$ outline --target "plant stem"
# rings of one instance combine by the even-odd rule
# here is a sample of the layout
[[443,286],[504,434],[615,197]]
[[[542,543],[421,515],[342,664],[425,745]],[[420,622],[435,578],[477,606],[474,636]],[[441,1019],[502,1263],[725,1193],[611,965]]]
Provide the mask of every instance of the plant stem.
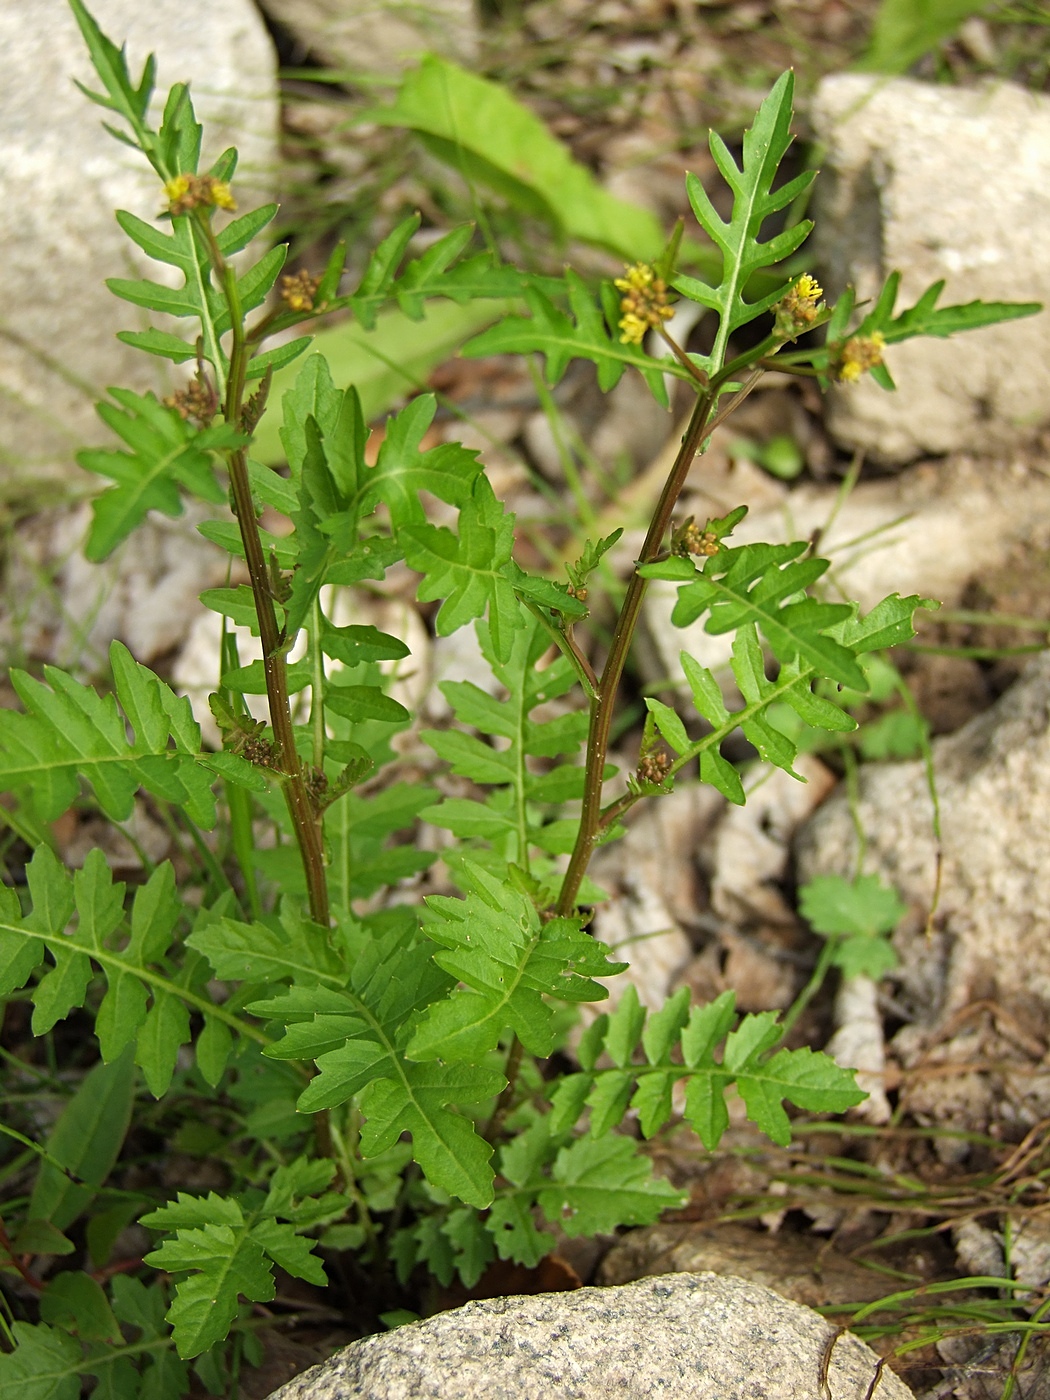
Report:
[[[262,642],[264,671],[269,713],[275,741],[277,766],[305,871],[311,918],[327,929],[330,919],[321,820],[307,789],[303,765],[296,748],[288,688],[284,638],[277,623],[256,512],[252,497],[245,449],[236,448],[227,457],[234,507],[245,553]],[[249,357],[235,274],[222,255],[206,215],[197,220],[207,240],[211,261],[225,298],[230,317],[231,341],[224,411],[227,423],[240,427]]]
[[[638,620],[647,582],[636,570],[632,576],[616,624],[610,651],[590,708],[584,796],[578,835],[557,903],[557,912],[564,916],[572,915],[577,895],[601,829],[601,797],[609,737],[619,685]],[[717,394],[706,390],[697,400],[679,450],[656,507],[637,564],[651,563],[660,554],[675,505],[695,457],[708,432],[708,423]]]
[[841,941],[839,936],[829,936],[822,947],[816,964],[809,980],[786,1013],[781,1024],[781,1041],[785,1038],[822,985],[833,963],[835,953]]
[[516,1084],[522,1061],[524,1048],[518,1036],[514,1034],[508,1053],[504,1071],[507,1082],[497,1099],[492,1113],[482,1132],[482,1136],[491,1143],[495,1136],[499,1134],[504,1120],[511,1107],[516,1089]]

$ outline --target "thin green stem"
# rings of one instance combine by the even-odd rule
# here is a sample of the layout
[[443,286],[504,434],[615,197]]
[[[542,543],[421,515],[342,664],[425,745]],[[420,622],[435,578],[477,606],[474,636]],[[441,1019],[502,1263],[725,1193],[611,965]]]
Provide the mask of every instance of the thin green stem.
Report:
[[596,699],[598,688],[598,679],[588,659],[579,648],[569,630],[557,627],[542,609],[525,598],[519,598],[525,607],[539,620],[555,644],[571,663],[583,688],[589,699]]
[[[250,917],[256,919],[261,917],[262,907],[255,867],[255,846],[252,819],[251,796],[246,790],[231,782],[224,782],[224,788],[230,827],[230,842],[242,876]],[[219,694],[235,709],[247,714],[243,699],[221,685],[221,676],[228,670],[236,669],[240,663],[236,634],[226,626],[227,619],[222,617],[221,647],[222,663],[220,670]],[[201,838],[193,828],[194,840],[200,842]]]
[[370,1244],[374,1247],[377,1242],[376,1227],[369,1210],[367,1200],[358,1183],[354,1163],[355,1150],[357,1145],[358,1127],[355,1118],[359,1111],[351,1108],[349,1118],[353,1141],[348,1143],[333,1113],[329,1119],[329,1131],[340,1171],[345,1192],[353,1201],[357,1210],[358,1220]]
[[781,1039],[786,1037],[810,1002],[820,989],[833,964],[835,952],[840,941],[837,936],[829,936],[825,942],[809,980],[786,1013],[781,1024]]
[[482,1136],[490,1143],[500,1132],[504,1121],[512,1105],[523,1056],[524,1048],[519,1038],[514,1034],[508,1053],[504,1071],[507,1082],[496,1101],[492,1114],[482,1132]]
[[325,677],[321,637],[323,623],[319,598],[315,598],[311,606],[309,637],[309,654],[311,666],[311,721],[313,732],[313,763],[316,770],[323,771],[326,734],[324,710],[324,689]]
[[595,519],[594,509],[587,496],[571,446],[566,442],[560,413],[552,395],[535,361],[535,357],[530,357],[528,364],[533,386],[549,427],[564,475],[581,520],[586,527],[592,526]]

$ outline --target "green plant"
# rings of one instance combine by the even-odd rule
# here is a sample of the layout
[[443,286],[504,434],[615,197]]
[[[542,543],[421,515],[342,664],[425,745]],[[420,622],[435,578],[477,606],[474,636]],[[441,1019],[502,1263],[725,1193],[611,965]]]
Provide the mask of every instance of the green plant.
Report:
[[[674,1086],[684,1084],[686,1119],[709,1147],[722,1137],[731,1085],[760,1129],[781,1144],[792,1134],[784,1104],[835,1114],[861,1100],[851,1074],[811,1049],[787,1049],[775,1014],[736,1016],[731,993],[697,1007],[681,992],[649,1016],[629,991],[582,1036],[574,1074],[552,1065],[572,1005],[608,995],[599,981],[624,969],[589,933],[589,858],[639,800],[666,794],[690,763],[734,803],[745,800],[739,775],[720,747],[738,727],[766,760],[792,773],[796,744],[768,718],[778,703],[832,734],[856,725],[821,682],[867,691],[862,657],[910,636],[918,598],[889,597],[867,614],[812,593],[829,566],[804,543],[731,545],[745,507],[703,524],[673,519],[684,478],[712,432],[774,364],[822,381],[870,372],[889,387],[882,346],[920,333],[943,335],[1034,311],[1028,304],[936,308],[938,287],[895,316],[896,277],[854,328],[852,293],[830,309],[807,274],[747,302],[751,274],[794,254],[811,228],[805,221],[760,242],[763,225],[802,193],[813,172],[773,188],[789,139],[792,79],[784,74],[758,112],[738,166],[716,136],[711,151],[733,194],[733,215],[721,220],[695,178],[689,197],[723,264],[711,283],[675,273],[676,237],[658,259],[595,291],[571,271],[555,283],[468,253],[471,230],[455,229],[405,264],[417,220],[406,220],[375,252],[354,292],[340,295],[341,248],[319,278],[288,278],[268,311],[285,248],[268,248],[250,266],[230,261],[262,238],[275,206],[230,218],[235,152],[198,171],[201,135],[185,86],[170,91],[159,130],[148,122],[152,61],[137,85],[80,0],[71,0],[104,91],[89,95],[123,123],[119,135],[146,155],[164,188],[170,228],[117,214],[139,249],[182,274],[183,286],[114,278],[112,291],[137,306],[190,321],[189,339],[159,328],[123,337],[146,352],[197,368],[170,402],[118,389],[100,411],[125,446],[82,452],[81,464],[113,481],[97,498],[87,552],[103,559],[154,509],[177,514],[184,491],[217,507],[201,533],[245,565],[250,583],[205,592],[205,605],[260,634],[265,660],[242,666],[228,632],[212,708],[225,743],[206,753],[188,703],[115,644],[111,690],[103,693],[54,668],[11,677],[23,710],[0,712],[0,777],[12,801],[4,815],[33,850],[23,888],[0,886],[0,992],[32,1007],[31,1033],[53,1048],[60,1023],[93,1028],[101,1059],[69,1098],[54,1067],[37,1070],[39,1092],[68,1099],[44,1143],[10,1126],[8,1224],[0,1235],[11,1292],[0,1378],[43,1400],[77,1395],[84,1374],[119,1396],[184,1394],[189,1360],[208,1389],[229,1389],[258,1346],[251,1306],[274,1298],[273,1268],[323,1283],[322,1250],[354,1250],[388,1295],[418,1265],[471,1286],[495,1256],[533,1264],[552,1247],[544,1222],[574,1236],[652,1220],[680,1198],[631,1135],[613,1132],[632,1108],[647,1139],[672,1118]],[[692,386],[696,404],[624,594],[600,674],[580,637],[598,568],[620,533],[586,544],[564,582],[528,572],[514,560],[514,526],[474,454],[455,444],[422,448],[435,403],[422,395],[389,422],[375,466],[365,464],[366,427],[356,389],[338,390],[322,357],[308,358],[281,406],[287,477],[249,455],[274,371],[307,350],[305,335],[266,349],[269,337],[346,309],[367,329],[389,303],[418,316],[433,298],[514,298],[527,306],[473,339],[466,353],[541,351],[554,381],[574,357],[591,360],[606,391],[633,367],[663,403],[668,372]],[[503,699],[466,680],[443,687],[460,727],[419,736],[479,795],[453,798],[401,781],[389,739],[412,718],[385,690],[380,664],[405,658],[405,644],[367,624],[335,625],[321,590],[375,581],[404,560],[441,636],[473,623]],[[652,698],[637,767],[620,796],[604,800],[610,729],[645,589],[654,576],[680,585],[675,620],[734,635],[733,670],[744,704],[730,712],[712,675],[686,654],[681,660],[703,734]],[[122,824],[141,793],[195,843],[196,888],[182,890],[165,862],[128,896],[97,851],[74,873],[56,858],[49,824],[79,800]],[[220,1160],[228,1190],[174,1195],[158,1177],[112,1179],[134,1110],[137,1131],[169,1135],[182,1152]],[[434,857],[386,839],[422,818],[453,833],[443,861],[458,893],[405,904],[371,898]],[[664,334],[670,288],[710,309],[718,322],[711,352],[654,361],[641,344],[648,329]],[[134,1218],[161,1237],[157,1248],[129,1266],[112,1258],[116,1236]],[[293,523],[290,535],[260,528],[264,505]],[[457,530],[427,519],[426,498],[442,501]],[[270,723],[252,720],[243,698],[265,694]],[[310,691],[309,720],[296,722],[290,697]],[[578,702],[552,718],[540,707],[572,695]],[[764,318],[748,349],[731,337]],[[811,348],[787,348],[823,327]],[[305,660],[287,657],[305,632]]]
[[882,0],[875,17],[869,48],[861,60],[860,67],[871,71],[895,74],[904,73],[921,57],[953,34],[966,19],[994,9],[996,0]]

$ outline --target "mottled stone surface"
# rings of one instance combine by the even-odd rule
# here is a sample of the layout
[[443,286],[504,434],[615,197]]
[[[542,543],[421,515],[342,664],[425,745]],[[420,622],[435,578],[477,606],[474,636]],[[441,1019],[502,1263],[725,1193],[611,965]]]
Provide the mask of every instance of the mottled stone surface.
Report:
[[773,1234],[737,1224],[689,1222],[660,1224],[627,1232],[602,1260],[596,1280],[603,1285],[619,1285],[647,1277],[675,1274],[717,1274],[759,1285],[806,1307],[869,1301],[885,1296],[885,1278],[834,1251],[825,1238],[783,1231]]
[[[995,573],[1019,550],[1031,550],[1043,558],[1050,543],[1050,481],[1040,465],[1029,466],[1020,458],[979,461],[961,454],[939,463],[923,462],[897,476],[860,482],[836,512],[837,486],[808,483],[792,491],[789,508],[776,504],[754,510],[733,533],[732,544],[802,540],[820,530],[820,553],[833,561],[835,585],[867,611],[890,593],[921,595],[955,607],[968,581]],[[665,675],[681,675],[680,652],[684,650],[710,668],[726,666],[731,655],[732,634],[713,636],[705,631],[706,615],[683,629],[672,626],[670,619],[678,588],[673,583],[657,581],[647,591],[644,617]],[[749,499],[728,484],[721,484],[709,510],[723,512]]]
[[[828,289],[836,295],[851,281],[862,299],[872,297],[890,271],[903,274],[898,308],[914,303],[931,283],[945,279],[942,304],[988,301],[1050,302],[1050,268],[1043,242],[1050,215],[1050,98],[999,81],[968,88],[850,74],[827,77],[819,87],[810,112],[818,141],[826,147],[816,198],[817,239]],[[1030,428],[1050,420],[1050,313],[970,332],[947,341],[919,339],[889,349],[886,358],[899,392],[885,393],[869,379],[832,391],[829,426],[840,441],[889,461],[907,461],[919,455],[999,445],[1005,431]]]
[[435,52],[467,64],[476,57],[478,36],[476,14],[472,0],[260,0],[261,8],[282,27],[303,54],[351,75],[361,72],[395,75],[425,52]]
[[[926,772],[922,761],[870,764],[861,768],[856,820],[866,835],[864,866],[897,888],[911,909],[893,938],[903,966],[893,974],[917,1020],[928,1028],[938,1025],[977,998],[1038,998],[1050,1004],[1050,883],[1050,655],[1042,654],[996,704],[954,734],[934,741],[933,756],[942,834],[941,894],[932,937],[924,932],[937,876],[937,849]],[[851,874],[858,854],[856,828],[845,794],[837,794],[819,809],[798,840],[798,877],[801,882],[821,873]]]
[[[833,1340],[836,1329],[812,1311],[751,1283],[707,1273],[669,1275],[620,1287],[473,1302],[460,1309],[356,1343],[275,1392],[270,1400],[416,1400],[640,1400],[839,1400],[864,1400],[878,1361],[869,1348],[848,1333]],[[877,1400],[907,1400],[911,1392],[894,1374],[884,1371],[876,1391]],[[821,1369],[827,1358],[827,1391],[822,1388]]]
[[[117,342],[117,330],[145,328],[145,313],[111,295],[103,279],[145,274],[163,281],[165,272],[139,254],[114,221],[114,209],[123,207],[150,221],[162,207],[160,184],[142,157],[113,139],[101,126],[107,115],[74,87],[74,78],[97,90],[87,51],[66,0],[0,5],[0,242],[4,250],[4,301],[0,316],[0,472],[6,492],[47,481],[86,480],[72,458],[77,447],[111,437],[95,416],[92,403],[113,383],[141,389],[163,385],[171,366]],[[157,53],[159,98],[176,81],[190,81],[198,115],[204,120],[206,160],[235,143],[243,154],[235,191],[245,208],[269,198],[275,173],[277,124],[276,61],[271,42],[252,0],[151,0],[92,0],[91,8],[104,32],[120,45],[126,38],[135,81],[149,52]]]

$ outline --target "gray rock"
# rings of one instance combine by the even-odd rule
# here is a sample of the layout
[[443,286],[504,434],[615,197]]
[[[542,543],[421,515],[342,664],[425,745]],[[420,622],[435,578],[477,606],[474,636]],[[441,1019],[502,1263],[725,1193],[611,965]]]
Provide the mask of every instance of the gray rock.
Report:
[[[92,407],[110,383],[142,389],[164,385],[169,365],[124,346],[114,338],[118,330],[144,327],[143,313],[115,298],[104,285],[106,276],[158,275],[157,265],[141,259],[114,220],[114,209],[126,208],[149,221],[161,208],[161,190],[144,160],[103,131],[104,114],[76,89],[73,78],[98,89],[80,33],[66,0],[33,0],[32,4],[0,6],[0,243],[4,247],[5,291],[0,323],[0,468],[7,493],[83,477],[71,459],[78,446],[110,439]],[[100,27],[118,44],[127,38],[135,78],[150,50],[159,55],[158,93],[175,81],[191,81],[198,113],[205,122],[206,159],[235,143],[243,154],[235,192],[247,208],[269,196],[275,174],[277,123],[275,55],[261,19],[249,0],[152,0],[91,0]]]
[[[994,573],[1020,547],[1043,552],[1050,546],[1046,523],[1050,515],[1050,482],[1040,467],[1027,467],[1023,461],[979,461],[960,456],[940,464],[921,463],[897,477],[860,482],[836,514],[838,487],[808,482],[791,493],[789,508],[779,503],[754,509],[733,534],[732,544],[803,539],[821,531],[820,553],[833,561],[835,586],[867,610],[891,592],[927,596],[952,607],[970,579]],[[733,635],[712,636],[705,631],[706,616],[685,628],[672,627],[670,616],[678,590],[672,583],[654,583],[646,593],[645,622],[663,667],[662,675],[679,675],[682,649],[712,669],[728,664]],[[748,494],[730,482],[719,482],[706,509],[719,514],[748,500]]]
[[307,53],[329,66],[352,75],[359,73],[395,75],[424,52],[436,52],[467,64],[476,56],[478,39],[477,22],[472,0],[260,0],[262,10],[285,28]]
[[[903,965],[894,975],[918,1023],[932,1028],[977,998],[1037,998],[1050,1003],[1050,948],[1045,933],[1050,918],[1050,738],[1050,655],[1043,653],[995,705],[954,734],[934,741],[933,754],[942,830],[942,872],[940,900],[932,938],[924,930],[936,882],[937,852],[926,775],[922,761],[865,765],[860,772],[857,818],[867,840],[864,868],[896,886],[911,909],[893,938]],[[832,797],[805,826],[798,841],[799,880],[823,873],[852,874],[856,858],[856,829],[844,793]]]
[[[856,75],[834,75],[821,82],[810,113],[818,140],[826,146],[824,173],[817,187],[817,224],[827,289],[836,294],[851,281],[862,298],[870,298],[891,270],[902,272],[900,306],[911,304],[934,281],[946,279],[943,305],[980,299],[1050,302],[1050,268],[1044,252],[1044,232],[1050,217],[1050,99],[1001,82],[968,89]],[[1006,429],[1029,429],[1050,420],[1050,314],[967,333],[949,342],[917,340],[889,349],[886,359],[899,387],[896,395],[883,392],[869,379],[832,391],[830,428],[840,441],[891,462],[998,443]]]
[[782,1230],[774,1234],[739,1224],[707,1221],[663,1223],[626,1232],[603,1258],[596,1277],[602,1285],[618,1285],[651,1276],[714,1274],[724,1281],[741,1282],[773,1291],[778,1297],[808,1307],[875,1301],[887,1293],[885,1276],[873,1272],[836,1251],[825,1238]]
[[[811,1310],[743,1280],[706,1273],[669,1275],[616,1288],[586,1288],[573,1292],[475,1302],[425,1321],[359,1341],[275,1392],[270,1400],[410,1400],[606,1400],[613,1395],[629,1400],[660,1396],[684,1400],[848,1400],[862,1400],[876,1374],[876,1354],[848,1332],[834,1340],[836,1329]],[[913,1393],[892,1373],[884,1369],[875,1392],[878,1400],[905,1400]],[[827,1360],[827,1389],[822,1386],[822,1364]]]

